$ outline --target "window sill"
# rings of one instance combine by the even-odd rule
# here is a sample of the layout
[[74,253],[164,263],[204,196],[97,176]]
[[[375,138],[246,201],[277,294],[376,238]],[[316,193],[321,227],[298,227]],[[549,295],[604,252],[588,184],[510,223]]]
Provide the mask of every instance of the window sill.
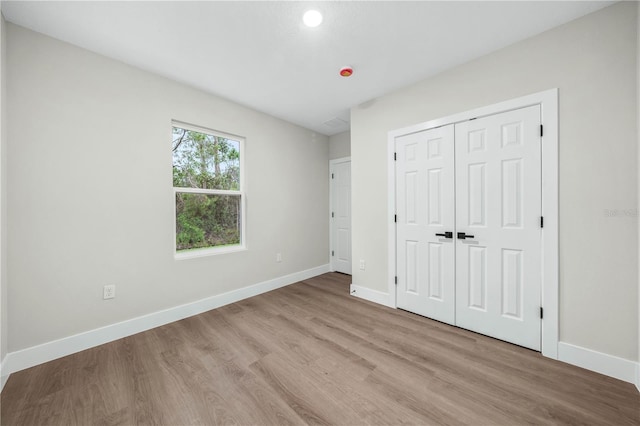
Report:
[[182,252],[177,252],[173,255],[175,260],[183,260],[195,258],[205,257],[218,255],[237,252],[245,251],[247,250],[246,246],[242,245],[236,245],[238,246],[227,247],[196,249],[191,250]]

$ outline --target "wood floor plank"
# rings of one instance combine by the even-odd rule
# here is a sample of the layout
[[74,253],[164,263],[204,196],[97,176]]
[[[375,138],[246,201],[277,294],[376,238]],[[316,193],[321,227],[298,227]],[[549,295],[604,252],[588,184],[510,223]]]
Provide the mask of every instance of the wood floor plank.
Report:
[[537,424],[640,425],[640,396],[633,385],[543,357],[539,353],[405,312],[381,306],[348,296],[350,277],[332,272],[227,306],[12,374],[0,397],[0,424],[5,425],[299,425],[306,424],[361,425],[413,424],[418,425],[506,425]]

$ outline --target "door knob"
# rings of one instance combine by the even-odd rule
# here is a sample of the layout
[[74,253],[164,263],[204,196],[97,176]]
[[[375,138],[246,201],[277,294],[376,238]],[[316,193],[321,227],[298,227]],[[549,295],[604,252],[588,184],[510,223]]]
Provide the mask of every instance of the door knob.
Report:
[[463,239],[463,240],[467,238],[474,238],[474,235],[468,235],[464,232],[458,232],[457,234],[457,238],[459,239]]
[[447,231],[448,232],[441,233],[437,233],[434,235],[439,236],[446,238],[453,238],[453,232]]

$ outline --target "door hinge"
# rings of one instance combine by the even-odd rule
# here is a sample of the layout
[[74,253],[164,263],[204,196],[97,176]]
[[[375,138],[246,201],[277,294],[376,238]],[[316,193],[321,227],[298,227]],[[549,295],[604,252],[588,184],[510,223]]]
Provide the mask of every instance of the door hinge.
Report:
[[397,215],[394,215],[394,222],[397,223]]
[[397,154],[398,153],[394,152],[394,161],[398,160],[397,159]]
[[398,282],[398,278],[396,275],[395,277],[395,282],[396,286]]
[[332,249],[331,254],[331,256],[334,256],[334,252]]
[[331,212],[331,217],[334,218],[334,212]]
[[543,319],[543,307],[540,307],[540,319]]
[[334,173],[331,174],[331,179],[334,179]]
[[542,215],[540,218],[540,227],[543,228],[544,226],[544,219]]
[[541,123],[540,128],[540,137],[543,137],[543,126]]

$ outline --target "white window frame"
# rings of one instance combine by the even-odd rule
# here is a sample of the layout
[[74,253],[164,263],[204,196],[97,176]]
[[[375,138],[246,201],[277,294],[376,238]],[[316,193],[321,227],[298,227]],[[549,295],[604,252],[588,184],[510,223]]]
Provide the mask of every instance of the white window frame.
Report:
[[[225,138],[239,142],[240,157],[239,161],[240,173],[240,190],[234,190],[202,189],[197,188],[179,187],[173,187],[172,196],[173,194],[173,251],[175,260],[179,260],[203,257],[236,252],[247,250],[246,239],[246,209],[245,174],[244,160],[245,154],[245,138],[241,136],[235,135],[188,123],[176,120],[171,120],[171,128],[176,127],[197,132]],[[216,195],[233,195],[240,196],[240,243],[232,246],[216,247],[210,247],[179,252],[177,250],[176,237],[177,227],[176,204],[176,195],[179,193],[192,193]]]

